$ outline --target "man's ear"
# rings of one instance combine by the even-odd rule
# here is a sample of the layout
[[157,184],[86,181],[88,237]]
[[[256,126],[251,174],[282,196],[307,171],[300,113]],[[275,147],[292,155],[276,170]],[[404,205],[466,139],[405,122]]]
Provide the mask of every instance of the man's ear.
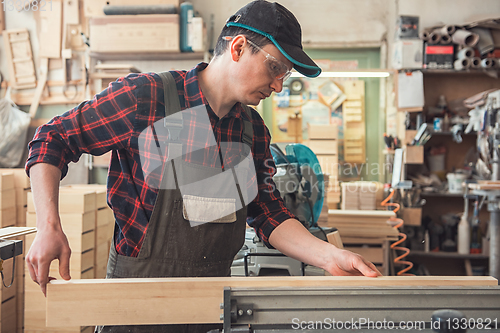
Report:
[[242,35],[237,35],[233,40],[230,46],[230,49],[231,59],[237,63],[243,54],[245,45],[246,45],[246,38]]

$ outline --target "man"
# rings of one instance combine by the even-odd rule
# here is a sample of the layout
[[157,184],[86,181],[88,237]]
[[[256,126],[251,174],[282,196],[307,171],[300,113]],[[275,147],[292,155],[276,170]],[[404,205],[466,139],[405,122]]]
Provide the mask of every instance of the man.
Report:
[[[255,110],[247,111],[246,104],[255,105],[275,92],[279,92],[292,67],[308,77],[316,77],[321,71],[302,50],[300,25],[289,11],[279,4],[260,0],[248,4],[228,19],[218,39],[213,60],[208,64],[201,63],[190,71],[172,71],[175,88],[168,91],[177,95],[182,111],[204,104],[218,146],[217,156],[225,155],[221,143],[242,141],[250,123],[251,139],[246,142],[251,148],[256,175],[248,179],[248,183],[257,182],[258,195],[247,207],[239,209],[230,223],[205,223],[192,227],[186,220],[186,199],[179,189],[182,184],[176,181],[179,174],[191,168],[212,177],[222,167],[204,155],[184,154],[174,163],[163,163],[161,168],[149,175],[143,172],[153,157],[141,153],[141,134],[169,114],[163,105],[177,98],[164,98],[168,93],[162,80],[157,74],[132,74],[113,83],[104,91],[40,128],[30,144],[30,154],[26,167],[31,179],[37,217],[38,232],[26,259],[31,278],[45,291],[50,262],[59,258],[60,275],[70,280],[69,267],[70,248],[60,225],[58,213],[58,182],[67,171],[67,163],[77,160],[82,153],[99,155],[112,150],[112,159],[108,175],[108,200],[116,219],[114,240],[108,264],[107,278],[130,277],[229,276],[232,259],[244,242],[245,218],[251,217],[251,224],[265,244],[303,262],[325,269],[333,275],[362,275],[374,277],[380,275],[375,266],[358,255],[338,248],[311,235],[287,209],[269,178],[275,171],[269,146],[270,135],[261,118]],[[179,140],[187,148],[202,125],[184,118]],[[228,172],[233,166],[225,159],[222,168]],[[149,179],[157,179],[159,186],[153,186]],[[120,331],[121,328],[105,328],[104,331]],[[147,327],[144,331],[151,332],[158,328]],[[165,186],[175,178],[175,186]],[[237,193],[244,184],[240,181]]]

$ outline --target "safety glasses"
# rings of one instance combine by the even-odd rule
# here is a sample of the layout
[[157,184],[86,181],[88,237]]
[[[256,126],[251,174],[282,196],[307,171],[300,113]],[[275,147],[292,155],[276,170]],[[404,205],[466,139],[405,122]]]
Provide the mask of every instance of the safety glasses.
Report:
[[[273,56],[258,46],[253,42],[247,38],[247,42],[255,48],[264,54],[266,58],[264,62],[271,76],[274,78],[285,81],[287,79],[291,76],[291,70],[281,61],[277,59]],[[227,36],[223,38],[228,41],[232,40],[235,37]]]

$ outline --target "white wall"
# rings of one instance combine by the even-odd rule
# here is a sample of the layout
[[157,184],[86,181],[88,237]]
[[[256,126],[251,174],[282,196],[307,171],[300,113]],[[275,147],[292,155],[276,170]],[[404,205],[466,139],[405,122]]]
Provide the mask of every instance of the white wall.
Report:
[[[295,14],[302,26],[304,46],[309,47],[377,46],[387,39],[389,55],[394,37],[397,18],[400,15],[407,15],[420,16],[420,28],[442,24],[462,24],[486,18],[500,17],[500,0],[349,0],[281,0],[277,2],[282,4]],[[200,12],[206,22],[210,24],[210,14],[214,14],[214,39],[217,37],[227,18],[249,1],[245,0],[189,0],[193,3],[195,10]]]
[[[427,27],[445,23],[462,24],[476,20],[495,17],[500,17],[500,0],[343,0],[280,0],[279,2],[292,11],[296,16],[301,24],[303,31],[304,47],[328,47],[379,46],[387,39],[389,57],[397,19],[397,15],[413,15],[420,16],[420,27]],[[214,39],[217,37],[226,19],[249,1],[245,0],[191,0],[195,9],[200,12],[209,28],[211,14],[214,14]],[[35,24],[31,12],[6,12],[6,24],[8,29],[26,27],[30,30],[33,50],[36,57],[38,46]],[[4,58],[0,53],[0,69],[4,75],[8,76]],[[1,49],[4,43],[0,43]],[[388,66],[382,63],[382,67]]]

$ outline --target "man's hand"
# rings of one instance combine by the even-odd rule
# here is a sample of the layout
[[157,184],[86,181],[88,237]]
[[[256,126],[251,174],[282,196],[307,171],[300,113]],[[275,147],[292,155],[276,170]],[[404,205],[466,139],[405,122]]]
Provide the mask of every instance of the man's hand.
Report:
[[50,263],[57,258],[59,261],[59,272],[62,278],[66,280],[70,280],[69,263],[71,252],[66,235],[64,233],[60,228],[53,228],[49,227],[47,228],[38,229],[38,230],[33,243],[26,257],[26,263],[32,280],[40,285],[42,291],[46,296],[46,284],[51,280],[56,279],[53,277],[49,277]]
[[324,269],[334,276],[364,276],[373,277],[382,276],[382,275],[375,266],[374,264],[368,261],[359,255],[349,251],[335,248],[337,249],[332,250],[337,253],[332,254],[332,259],[331,263],[327,264]]
[[295,259],[303,262],[323,269],[336,276],[361,276],[376,277],[382,275],[373,264],[364,259],[362,256],[346,250],[340,249],[331,244],[313,236],[298,220],[293,219],[289,219],[280,224],[271,234],[269,240],[272,245],[284,254]]
[[44,163],[39,163],[32,166],[30,170],[31,187],[37,219],[37,233],[33,243],[26,257],[27,266],[32,280],[40,285],[42,291],[46,296],[46,284],[53,278],[49,276],[50,264],[55,259],[59,259],[59,269],[62,279],[70,280],[69,267],[69,260],[71,253],[67,238],[62,229],[58,209],[59,183],[61,176],[61,171],[56,167],[52,165]]

